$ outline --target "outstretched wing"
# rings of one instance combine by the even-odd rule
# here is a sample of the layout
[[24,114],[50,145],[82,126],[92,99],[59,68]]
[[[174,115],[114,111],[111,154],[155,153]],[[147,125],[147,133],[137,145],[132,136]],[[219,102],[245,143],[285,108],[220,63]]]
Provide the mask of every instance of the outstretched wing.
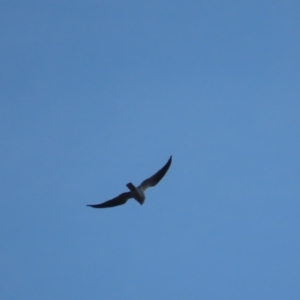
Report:
[[132,198],[131,192],[125,192],[114,198],[103,203],[99,204],[91,205],[86,205],[95,208],[105,208],[117,206],[125,204],[130,198]]
[[164,177],[170,166],[172,161],[172,157],[171,155],[168,161],[159,171],[149,178],[143,181],[139,187],[143,189],[145,191],[147,188],[152,187],[159,183],[160,180]]

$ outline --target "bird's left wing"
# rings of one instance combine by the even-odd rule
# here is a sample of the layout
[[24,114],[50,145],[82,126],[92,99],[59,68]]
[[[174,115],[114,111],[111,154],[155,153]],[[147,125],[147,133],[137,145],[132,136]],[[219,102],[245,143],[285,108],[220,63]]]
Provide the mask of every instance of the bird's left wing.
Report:
[[132,198],[131,192],[125,192],[114,198],[103,203],[99,204],[91,205],[86,205],[95,208],[105,208],[117,206],[125,204],[130,198]]

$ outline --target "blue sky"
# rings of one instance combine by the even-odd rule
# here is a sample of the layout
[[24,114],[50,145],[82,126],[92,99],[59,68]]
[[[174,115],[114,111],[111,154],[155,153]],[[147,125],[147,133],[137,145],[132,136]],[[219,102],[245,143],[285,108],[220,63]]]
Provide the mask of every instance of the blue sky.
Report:
[[[300,299],[299,181],[300,177],[300,123],[299,78],[300,74],[299,1],[109,1],[0,1],[0,165],[0,241],[0,295],[5,299]],[[147,191],[147,199],[143,207],[132,199],[124,206],[100,210],[89,208],[85,204],[100,203],[126,191],[126,182],[137,184],[164,165],[171,154],[174,158],[170,170],[158,186]]]

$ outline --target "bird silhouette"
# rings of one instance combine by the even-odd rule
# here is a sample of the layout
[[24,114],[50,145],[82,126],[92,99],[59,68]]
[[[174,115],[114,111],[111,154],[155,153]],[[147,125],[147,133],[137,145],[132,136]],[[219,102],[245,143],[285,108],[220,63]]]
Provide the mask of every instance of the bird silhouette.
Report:
[[145,193],[144,193],[147,188],[152,187],[158,184],[160,180],[164,177],[168,170],[171,164],[172,160],[172,156],[171,155],[169,159],[167,162],[160,170],[150,177],[142,182],[138,187],[135,187],[131,182],[127,184],[126,185],[130,191],[129,192],[125,192],[114,198],[100,204],[94,204],[86,205],[95,208],[105,208],[117,206],[125,204],[129,199],[133,198],[142,205],[145,201]]

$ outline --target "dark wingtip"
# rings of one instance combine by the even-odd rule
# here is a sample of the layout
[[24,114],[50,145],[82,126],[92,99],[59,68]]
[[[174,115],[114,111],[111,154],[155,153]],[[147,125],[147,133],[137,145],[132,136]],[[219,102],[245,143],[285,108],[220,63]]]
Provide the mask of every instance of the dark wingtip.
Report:
[[86,205],[86,206],[94,208],[102,208],[97,205]]

